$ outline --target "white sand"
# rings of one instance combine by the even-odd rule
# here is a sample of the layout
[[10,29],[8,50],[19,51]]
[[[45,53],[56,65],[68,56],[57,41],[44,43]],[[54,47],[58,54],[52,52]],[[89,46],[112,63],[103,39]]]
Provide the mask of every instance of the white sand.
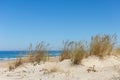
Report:
[[[117,67],[120,66],[120,57],[110,56],[111,57],[107,57],[103,60],[99,60],[101,59],[94,57],[90,57],[86,59],[83,60],[82,65],[72,65],[70,60],[65,60],[61,62],[56,62],[52,61],[50,62],[42,63],[39,65],[33,66],[33,65],[29,63],[28,65],[28,63],[23,65],[12,71],[8,71],[8,68],[6,67],[0,67],[0,80],[118,80],[113,78],[115,77],[113,76],[118,77],[119,77],[120,73],[120,72],[117,71],[120,70],[120,68]],[[91,71],[91,72],[86,71],[90,68],[88,67],[93,67],[94,64],[95,66],[95,68],[93,68],[97,71],[95,72]]]

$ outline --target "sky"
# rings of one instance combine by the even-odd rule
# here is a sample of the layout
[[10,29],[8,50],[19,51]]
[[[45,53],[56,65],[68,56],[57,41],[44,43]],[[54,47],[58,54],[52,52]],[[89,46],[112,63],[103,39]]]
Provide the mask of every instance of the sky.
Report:
[[43,41],[50,44],[52,49],[54,50],[59,49],[62,47],[62,41],[65,40],[70,40],[74,41],[85,40],[90,41],[91,37],[97,34],[103,35],[101,34],[117,34],[119,38],[120,36],[120,0],[0,0],[0,50],[22,50],[26,49],[29,45],[31,43],[35,44],[39,42]]

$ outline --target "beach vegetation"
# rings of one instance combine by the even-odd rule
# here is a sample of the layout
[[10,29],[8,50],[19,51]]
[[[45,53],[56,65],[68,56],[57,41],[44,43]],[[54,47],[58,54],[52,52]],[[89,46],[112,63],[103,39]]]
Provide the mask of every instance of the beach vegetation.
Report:
[[48,50],[47,49],[49,45],[50,44],[47,44],[42,41],[43,42],[37,43],[38,44],[34,47],[36,48],[33,48],[32,44],[30,44],[29,51],[26,52],[28,52],[26,56],[25,57],[19,56],[14,62],[9,65],[9,69],[10,71],[18,67],[24,63],[33,63],[35,65],[41,63],[39,62],[44,62],[48,60],[49,58]]
[[71,41],[66,41],[65,43],[64,41],[64,46],[62,50],[62,52],[60,56],[60,61],[64,60],[65,59],[71,59],[72,63],[75,64],[80,64],[83,58],[85,58],[87,53],[85,44],[83,44],[85,43],[81,41],[77,42]]
[[29,52],[26,58],[27,61],[29,62],[39,64],[42,60],[44,62],[49,59],[48,49],[47,51],[49,44],[47,44],[42,41],[43,42],[37,43],[37,44],[33,49],[32,45],[30,45]]
[[90,50],[90,56],[94,55],[101,58],[107,55],[111,55],[112,50],[114,49],[114,45],[115,45],[117,39],[116,35],[111,35],[113,36],[105,34],[102,36],[98,35],[91,37]]
[[65,59],[70,59],[72,54],[72,52],[74,48],[73,45],[74,47],[74,42],[72,41],[63,41],[63,47],[62,51],[60,55],[60,61],[63,61]]
[[81,64],[82,60],[86,57],[87,53],[86,46],[85,48],[86,44],[85,46],[84,42],[80,42],[82,41],[74,43],[74,48],[72,52],[72,55],[71,60],[73,64],[78,64],[76,65]]
[[23,58],[22,60],[22,56],[19,56],[18,58],[9,65],[9,71],[11,71],[15,69],[24,63]]

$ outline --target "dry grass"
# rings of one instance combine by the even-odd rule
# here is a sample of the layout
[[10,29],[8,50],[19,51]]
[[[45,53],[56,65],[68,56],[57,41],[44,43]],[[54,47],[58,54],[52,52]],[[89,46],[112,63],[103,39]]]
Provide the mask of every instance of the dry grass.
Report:
[[85,48],[85,44],[84,44],[81,42],[77,42],[76,44],[75,42],[74,51],[73,49],[71,60],[73,64],[81,64],[83,58],[84,59],[86,56],[87,52]]
[[9,69],[8,67],[9,71],[11,71],[15,69],[13,65],[9,65]]
[[115,51],[119,56],[120,54],[120,44],[115,50]]
[[[99,57],[102,58],[107,55],[111,55],[111,53],[114,48],[114,46],[116,42],[116,35],[106,35],[106,34],[102,36],[98,35],[94,36],[91,38],[91,42],[89,46],[90,48],[89,53],[86,47],[87,45],[86,46],[83,42],[79,41],[81,42],[67,41],[63,41],[63,47],[62,52],[60,56],[60,61],[63,61],[65,59],[71,59],[72,63],[75,64],[81,64],[82,60],[83,59],[89,56],[90,56],[94,55]],[[29,48],[29,54],[25,57],[27,58],[22,59],[21,57],[16,60],[13,64],[9,66],[9,70],[15,69],[16,68],[24,63],[28,63],[39,64],[41,61],[44,62],[49,59],[48,50],[47,51],[49,44],[47,44],[42,41],[43,42],[37,43],[38,44],[34,47],[33,48],[32,43]],[[118,51],[120,52],[120,50],[118,47]],[[55,69],[53,69],[52,71],[53,73]],[[89,55],[87,54],[88,52],[89,54]]]
[[[33,50],[32,45],[31,45],[29,49],[29,53],[26,58],[26,61],[33,63],[35,63],[39,64],[41,61],[45,62],[49,57],[48,52],[47,54],[47,49],[49,45],[50,44],[46,44],[43,42],[41,42],[37,44]],[[32,49],[32,50],[31,51],[31,49]]]
[[23,58],[22,56],[19,57],[14,61],[15,62],[9,65],[9,69],[10,71],[16,68],[24,63],[33,63],[34,65],[39,64],[42,60],[44,62],[48,59],[49,55],[47,54],[47,50],[48,44],[43,43],[45,42],[40,42],[40,44],[39,42],[33,50],[32,45],[32,43],[29,48],[29,52],[27,56],[26,54],[26,57]]
[[28,62],[33,63],[34,63],[34,57],[33,53],[29,53],[24,59],[25,64],[26,63],[30,63]]
[[9,71],[11,71],[15,69],[24,63],[24,62],[21,56],[19,56],[14,62],[9,65]]
[[111,55],[111,53],[114,47],[116,40],[116,35],[111,35],[113,36],[109,35],[106,35],[106,34],[102,36],[98,35],[95,36],[91,38],[90,51],[90,55],[94,55],[100,57],[100,58],[106,56],[107,55]]
[[[95,36],[91,38],[91,42],[89,47],[91,48],[88,50],[87,50],[86,46],[88,46],[83,43],[84,42],[79,41],[81,42],[76,42],[70,41],[72,42],[68,41],[64,42],[64,46],[62,50],[62,52],[60,56],[60,61],[61,61],[65,59],[71,59],[72,63],[75,64],[80,64],[82,60],[83,59],[89,56],[95,55],[96,56],[100,58],[102,58],[106,56],[107,55],[111,55],[114,48],[114,46],[116,42],[116,35],[111,35],[113,36],[109,35],[106,34],[102,36],[98,35]],[[91,54],[86,54],[89,53]]]
[[69,42],[71,41],[63,41],[63,46],[64,46],[62,50],[62,52],[60,56],[60,61],[63,61],[65,59],[70,59],[71,57],[71,56],[73,49],[74,42],[73,41]]
[[64,47],[60,56],[60,61],[64,60],[65,59],[71,59],[72,63],[75,64],[80,64],[83,58],[85,58],[87,52],[86,51],[85,46],[81,41],[79,42],[75,42],[71,41],[70,43],[70,41],[66,41],[65,43],[64,41]]
[[23,61],[21,57],[20,57],[16,59],[15,64],[14,62],[15,68],[16,68],[24,63],[23,62]]

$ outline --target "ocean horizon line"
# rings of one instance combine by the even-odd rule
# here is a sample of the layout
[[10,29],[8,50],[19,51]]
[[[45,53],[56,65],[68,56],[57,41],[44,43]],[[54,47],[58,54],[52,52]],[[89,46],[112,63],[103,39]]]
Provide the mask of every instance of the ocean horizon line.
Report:
[[[0,51],[0,60],[11,60],[15,59],[20,55],[25,56],[29,53],[26,51]],[[55,51],[51,50],[53,51],[48,51],[49,56],[53,57],[51,56],[57,56],[62,52],[60,51]]]

